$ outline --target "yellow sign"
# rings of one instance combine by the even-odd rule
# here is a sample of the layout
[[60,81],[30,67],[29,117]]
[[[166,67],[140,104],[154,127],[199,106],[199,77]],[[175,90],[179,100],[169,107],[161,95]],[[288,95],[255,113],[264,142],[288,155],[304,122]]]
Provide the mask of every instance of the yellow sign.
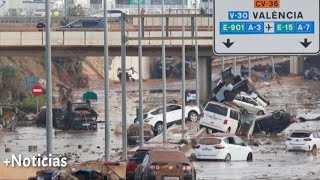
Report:
[[53,16],[57,17],[58,15],[59,17],[59,11],[55,10],[53,13]]

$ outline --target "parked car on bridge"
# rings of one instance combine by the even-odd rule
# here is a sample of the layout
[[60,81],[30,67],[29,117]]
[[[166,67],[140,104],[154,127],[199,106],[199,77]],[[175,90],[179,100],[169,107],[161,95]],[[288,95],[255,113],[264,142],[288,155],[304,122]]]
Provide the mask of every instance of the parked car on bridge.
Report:
[[90,31],[103,31],[104,29],[104,23],[102,20],[96,19],[81,19],[73,21],[68,24],[67,25],[56,28],[53,28],[53,30],[58,31],[81,31],[85,30]]
[[219,160],[223,160],[227,162],[231,161],[252,161],[253,159],[253,152],[251,148],[240,138],[236,136],[233,136],[229,134],[221,133],[216,133],[209,136],[201,138],[195,148],[195,153],[197,161],[198,160],[204,159]]
[[153,149],[148,151],[145,156],[142,162],[136,170],[135,175],[135,180],[147,180],[154,179],[171,180],[188,179],[192,180],[196,180],[196,171],[193,165],[182,151],[175,149]]
[[[150,124],[153,129],[153,131],[157,134],[161,133],[164,125],[163,124],[163,110],[162,106],[155,108],[144,114],[144,122]],[[182,106],[179,104],[167,104],[166,108],[167,122],[167,127],[176,123],[180,123],[182,119]],[[189,106],[185,106],[185,118],[187,118],[191,121],[198,121],[200,111],[199,107],[198,107],[194,105],[187,105]],[[137,121],[137,119],[135,119],[135,124]]]
[[[129,14],[129,10],[127,9],[111,9],[107,11],[108,20],[109,22],[113,22],[120,21],[121,15],[123,12],[126,16],[127,15]],[[89,15],[89,17],[102,18],[104,17],[104,12],[102,11],[91,15]]]
[[300,130],[295,130],[297,131],[293,131],[286,140],[286,144],[285,146],[287,151],[312,151],[310,152],[316,153],[320,147],[320,130],[316,131]]

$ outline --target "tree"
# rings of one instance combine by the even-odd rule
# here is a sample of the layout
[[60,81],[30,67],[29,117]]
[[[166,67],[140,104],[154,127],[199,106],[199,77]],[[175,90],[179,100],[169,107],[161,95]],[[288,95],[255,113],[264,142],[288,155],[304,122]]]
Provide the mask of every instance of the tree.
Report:
[[68,9],[68,15],[71,16],[85,16],[86,14],[86,13],[83,7],[79,4],[73,7]]

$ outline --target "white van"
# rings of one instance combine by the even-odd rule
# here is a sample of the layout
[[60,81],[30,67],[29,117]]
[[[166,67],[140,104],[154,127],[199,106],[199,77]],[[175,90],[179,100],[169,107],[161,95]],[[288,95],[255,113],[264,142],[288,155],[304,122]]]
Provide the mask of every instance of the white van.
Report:
[[217,131],[226,132],[228,133],[235,134],[237,130],[240,121],[242,117],[242,115],[239,109],[235,106],[228,106],[228,105],[212,101],[208,102],[203,111],[200,118],[200,128],[205,127],[208,133],[210,130]]

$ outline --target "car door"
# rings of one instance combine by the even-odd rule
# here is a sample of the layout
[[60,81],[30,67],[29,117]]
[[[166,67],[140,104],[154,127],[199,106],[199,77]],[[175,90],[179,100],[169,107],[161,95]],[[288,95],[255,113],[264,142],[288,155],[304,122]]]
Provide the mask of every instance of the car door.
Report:
[[231,156],[231,160],[234,161],[232,160],[237,160],[237,148],[234,141],[233,137],[229,136],[231,137],[227,137],[226,140],[224,140],[228,145],[228,149]]
[[230,118],[230,122],[228,122],[230,127],[231,127],[230,133],[235,134],[239,126],[239,118],[240,120],[239,112],[232,109],[230,109],[230,116],[229,114]]
[[246,160],[247,158],[248,153],[249,153],[246,145],[243,141],[243,140],[238,137],[233,137],[235,145],[237,160]]
[[182,118],[181,119],[182,115],[182,111],[181,106],[177,105],[171,105],[167,106],[167,118],[168,122],[173,123],[181,120]]
[[149,159],[149,154],[146,154],[141,164],[137,167],[135,177],[136,180],[142,179],[143,172],[144,172],[147,166]]

